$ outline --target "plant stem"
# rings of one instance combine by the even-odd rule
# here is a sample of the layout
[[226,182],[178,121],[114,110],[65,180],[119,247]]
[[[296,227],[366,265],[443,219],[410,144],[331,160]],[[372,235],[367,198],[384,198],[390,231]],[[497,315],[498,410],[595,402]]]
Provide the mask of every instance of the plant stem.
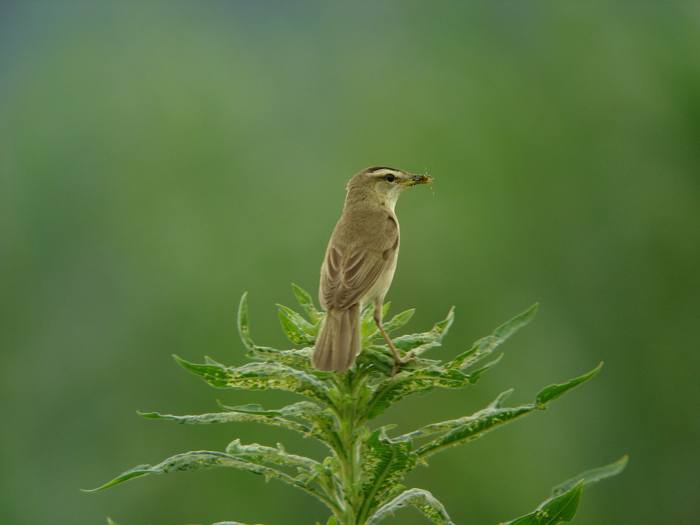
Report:
[[342,514],[338,516],[340,525],[361,525],[359,513],[363,503],[360,498],[361,478],[360,450],[362,431],[362,425],[358,419],[357,402],[357,387],[361,385],[363,379],[354,374],[346,378],[338,380],[337,385],[342,394],[343,403],[341,408],[338,412],[338,419],[341,449],[336,451],[337,457],[340,463],[342,499],[344,506]]

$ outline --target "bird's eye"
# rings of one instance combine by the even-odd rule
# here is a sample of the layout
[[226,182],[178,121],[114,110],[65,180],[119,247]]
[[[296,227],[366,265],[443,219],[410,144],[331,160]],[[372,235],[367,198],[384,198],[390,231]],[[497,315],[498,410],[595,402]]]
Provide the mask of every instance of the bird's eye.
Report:
[[384,179],[385,180],[389,182],[394,182],[395,178],[396,177],[392,174],[389,174],[385,176]]

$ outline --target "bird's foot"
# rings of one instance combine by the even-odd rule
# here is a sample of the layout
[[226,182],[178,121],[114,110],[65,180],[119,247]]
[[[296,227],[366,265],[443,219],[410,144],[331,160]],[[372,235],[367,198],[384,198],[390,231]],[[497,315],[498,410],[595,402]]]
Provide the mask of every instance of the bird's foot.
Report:
[[402,357],[394,356],[394,364],[392,370],[392,377],[399,373],[401,371],[401,367],[414,361],[416,356],[409,353]]

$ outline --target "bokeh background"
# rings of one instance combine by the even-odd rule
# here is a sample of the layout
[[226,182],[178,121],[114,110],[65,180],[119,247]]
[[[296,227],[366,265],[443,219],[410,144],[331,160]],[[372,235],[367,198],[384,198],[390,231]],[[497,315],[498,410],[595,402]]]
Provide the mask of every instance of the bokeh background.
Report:
[[[436,184],[406,193],[397,207],[403,234],[400,264],[390,296],[396,308],[419,307],[409,329],[424,330],[456,304],[458,317],[441,355],[451,356],[536,300],[542,304],[538,320],[506,345],[506,359],[474,389],[411,399],[382,418],[409,429],[432,420],[468,414],[511,385],[515,401],[528,401],[541,386],[577,375],[605,360],[604,374],[544,412],[509,426],[469,446],[448,451],[411,476],[410,484],[434,491],[459,524],[494,524],[531,510],[555,484],[584,469],[632,454],[626,474],[586,491],[577,524],[693,524],[699,522],[698,311],[700,234],[700,5],[696,2],[481,1],[469,2],[1,2],[0,9],[0,332],[2,363],[0,371],[0,523],[12,525],[47,523],[96,524],[110,516],[122,525],[206,523],[227,519],[266,524],[310,524],[325,517],[324,509],[301,492],[243,473],[224,470],[145,478],[93,496],[79,493],[132,466],[191,449],[222,449],[232,437],[269,443],[282,439],[290,450],[318,455],[320,448],[291,434],[254,426],[188,427],[139,419],[136,409],[188,414],[214,410],[216,397],[232,403],[259,401],[273,407],[293,396],[214,391],[172,363],[173,352],[196,361],[204,354],[238,365],[245,360],[233,326],[239,294],[249,289],[254,335],[260,343],[285,346],[272,304],[294,302],[288,285],[293,280],[316,293],[320,260],[343,201],[345,180],[364,166],[379,164],[432,172]],[[424,524],[416,512],[405,510],[390,523]]]

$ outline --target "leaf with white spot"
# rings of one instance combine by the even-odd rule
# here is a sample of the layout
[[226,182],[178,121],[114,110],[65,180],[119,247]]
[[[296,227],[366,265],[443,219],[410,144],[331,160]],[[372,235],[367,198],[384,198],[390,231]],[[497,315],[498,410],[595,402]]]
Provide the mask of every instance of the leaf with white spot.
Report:
[[379,523],[389,516],[392,516],[396,511],[409,506],[412,506],[419,510],[423,515],[433,523],[439,525],[454,525],[443,504],[436,499],[429,491],[414,488],[404,491],[389,502],[383,505],[371,516],[366,525],[375,525]]
[[304,311],[312,324],[317,325],[322,317],[321,312],[317,310],[311,295],[297,284],[292,283],[292,289],[297,301]]
[[177,356],[173,356],[177,363],[187,370],[199,376],[213,387],[222,388],[252,390],[282,390],[292,392],[322,402],[328,402],[327,387],[321,379],[314,375],[282,364],[270,362],[257,362],[238,367],[226,367],[221,365],[203,364],[198,364],[187,361]]
[[293,343],[299,345],[313,345],[317,334],[318,327],[313,325],[298,313],[285,305],[277,304],[278,316],[283,330],[288,339]]
[[386,433],[387,427],[381,427],[373,432],[366,440],[362,452],[362,477],[364,481],[362,491],[365,502],[360,514],[367,515],[371,513],[389,497],[393,496],[392,492],[401,481],[407,472],[412,469],[415,464],[411,451],[411,441],[390,439]]
[[379,415],[390,406],[410,395],[425,392],[435,388],[463,388],[477,380],[481,373],[472,375],[463,373],[460,369],[450,369],[440,366],[429,366],[424,368],[414,369],[406,369],[376,385],[366,408],[366,418],[371,419]]
[[255,344],[250,333],[250,327],[248,303],[247,300],[248,292],[245,292],[241,297],[238,310],[237,319],[238,330],[240,338],[246,349],[251,350],[255,347]]
[[500,524],[502,525],[555,525],[561,522],[566,522],[570,521],[574,518],[579,504],[583,489],[583,482],[579,482],[569,490],[555,497],[548,499],[539,506],[532,512],[514,520]]
[[249,405],[241,407],[224,407],[228,411],[193,415],[179,415],[163,414],[156,412],[138,412],[143,418],[173,421],[181,424],[200,425],[226,423],[253,422],[285,428],[307,435],[311,434],[311,427],[308,423],[290,418],[307,418],[321,410],[316,404],[309,402],[300,402],[277,410],[265,410],[258,405]]
[[569,490],[580,481],[583,481],[585,486],[590,485],[619,474],[625,469],[629,459],[626,454],[618,460],[605,466],[595,468],[585,471],[570,479],[555,486],[552,490],[552,495],[555,496],[563,493]]
[[405,335],[393,338],[393,342],[398,349],[408,352],[415,356],[425,353],[427,350],[441,346],[442,340],[447,334],[454,320],[454,307],[448,311],[446,318],[436,323],[429,331],[420,333]]
[[552,496],[539,505],[534,511],[518,518],[501,524],[502,525],[555,525],[561,522],[569,522],[574,518],[582,494],[583,488],[607,478],[620,474],[624,469],[628,460],[628,456],[624,456],[617,461],[607,465],[586,471],[558,485],[552,489]]
[[519,330],[531,322],[534,318],[537,312],[539,306],[536,302],[530,308],[507,321],[495,329],[493,333],[478,340],[474,343],[470,349],[460,354],[447,364],[446,366],[454,368],[466,369],[481,360],[490,355],[502,344]]
[[445,449],[473,441],[481,437],[490,431],[536,410],[543,410],[547,403],[595,376],[600,369],[600,365],[591,371],[557,386],[557,396],[543,397],[541,392],[545,392],[552,387],[547,387],[537,394],[536,401],[532,403],[515,407],[502,407],[501,404],[511,391],[502,393],[486,408],[470,416],[428,425],[420,430],[401,436],[405,439],[415,440],[437,433],[444,434],[428,442],[416,450],[415,454],[422,459],[426,458]]
[[250,444],[242,444],[238,438],[227,446],[225,452],[234,457],[260,465],[269,465],[277,467],[294,469],[294,479],[308,485],[321,474],[327,483],[331,483],[332,475],[321,463],[307,457],[288,453],[279,443],[276,448],[261,445],[256,443]]
[[302,490],[316,497],[334,510],[335,504],[331,501],[311,483],[309,483],[273,468],[230,455],[224,452],[208,451],[191,451],[170,457],[155,465],[140,465],[124,472],[113,479],[94,489],[86,490],[84,492],[93,492],[100,491],[132,479],[154,474],[165,474],[175,472],[202,470],[220,467],[237,469],[260,475],[268,479],[276,479]]
[[415,308],[410,308],[393,316],[389,321],[383,323],[384,328],[387,333],[391,333],[402,328],[404,326],[409,322],[415,313]]

